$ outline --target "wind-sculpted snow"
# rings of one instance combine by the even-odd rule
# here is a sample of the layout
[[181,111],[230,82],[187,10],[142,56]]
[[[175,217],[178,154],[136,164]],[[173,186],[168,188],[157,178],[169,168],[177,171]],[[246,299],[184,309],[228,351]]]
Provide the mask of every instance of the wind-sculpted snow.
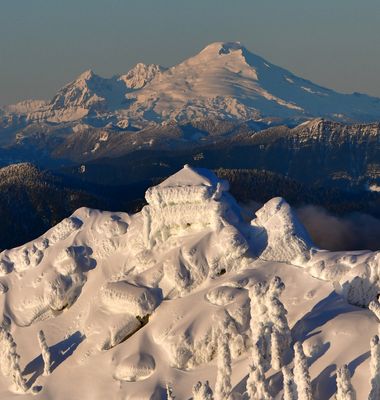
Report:
[[[146,193],[147,205],[135,215],[82,208],[35,240],[18,248],[3,251],[0,255],[0,321],[3,340],[0,344],[0,363],[5,377],[0,377],[0,399],[13,399],[20,396],[59,400],[75,398],[90,400],[109,398],[138,399],[166,399],[167,392],[176,398],[188,400],[193,396],[225,396],[229,390],[237,394],[261,392],[264,398],[280,398],[284,392],[278,370],[285,374],[285,391],[288,398],[297,385],[319,400],[329,399],[336,391],[331,375],[339,365],[339,389],[349,377],[343,368],[346,363],[358,398],[366,398],[370,389],[370,374],[367,357],[370,340],[379,325],[380,254],[367,251],[334,253],[315,248],[308,235],[285,200],[278,197],[270,201],[247,223],[241,218],[239,208],[228,192],[228,184],[208,171],[186,167]],[[292,370],[292,346],[295,342],[297,366]]]
[[310,249],[312,245],[311,241],[305,229],[298,220],[295,214],[291,209],[288,203],[282,198],[274,198],[266,203],[261,209],[256,212],[256,218],[250,224],[258,230],[253,235],[254,246],[262,243],[261,249],[259,248],[260,257],[267,260],[271,260],[287,262],[304,262],[309,256]]

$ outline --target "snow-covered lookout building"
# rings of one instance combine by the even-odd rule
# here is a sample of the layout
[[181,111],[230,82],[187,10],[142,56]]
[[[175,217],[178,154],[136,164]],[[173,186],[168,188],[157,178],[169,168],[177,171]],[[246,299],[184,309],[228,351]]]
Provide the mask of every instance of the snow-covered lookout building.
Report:
[[209,226],[212,230],[217,230],[228,208],[226,202],[222,200],[223,192],[229,190],[228,181],[219,180],[210,170],[196,169],[186,165],[181,170],[158,185],[148,189],[145,196],[148,203],[142,211],[144,226],[144,241],[147,248],[151,248],[154,244],[163,242],[170,236],[179,234],[183,232],[202,230]]

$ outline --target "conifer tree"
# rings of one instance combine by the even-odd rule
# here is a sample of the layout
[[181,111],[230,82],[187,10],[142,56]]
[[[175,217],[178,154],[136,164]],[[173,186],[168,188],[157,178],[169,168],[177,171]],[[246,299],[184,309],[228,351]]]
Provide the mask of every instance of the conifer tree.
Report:
[[334,400],[356,400],[356,394],[354,389],[351,383],[351,376],[349,371],[347,365],[343,365],[343,366],[337,369],[336,379],[337,387],[337,392]]
[[296,388],[294,380],[294,377],[292,372],[288,367],[284,366],[283,368],[282,366],[283,382],[283,400],[297,400],[297,395]]
[[306,356],[305,356],[302,345],[299,341],[294,346],[294,378],[297,388],[298,400],[312,400],[312,393],[311,380]]
[[370,344],[371,358],[370,362],[371,384],[371,389],[368,400],[376,400],[380,399],[380,349],[379,336],[375,335],[371,340]]
[[26,381],[22,374],[21,369],[19,363],[20,357],[17,352],[17,347],[15,342],[11,333],[0,327],[0,340],[1,362],[1,367],[4,375],[12,377],[14,383],[17,389],[22,392],[26,392],[27,390]]
[[41,350],[42,356],[44,363],[44,375],[48,376],[51,372],[51,354],[48,346],[46,340],[46,338],[43,331],[41,329],[38,334],[38,339]]
[[214,399],[212,390],[210,386],[208,381],[203,382],[205,383],[199,382],[193,387],[193,400],[212,400]]
[[174,400],[175,398],[174,394],[173,396],[173,391],[171,386],[167,383],[166,386],[166,394],[167,400]]
[[229,342],[230,336],[228,330],[228,320],[225,316],[222,323],[218,333],[218,344],[217,367],[217,377],[215,387],[215,397],[219,400],[227,400],[231,393],[232,388],[231,383],[232,366],[231,355],[229,346]]
[[271,397],[268,391],[267,382],[265,378],[264,370],[262,366],[258,365],[251,364],[249,374],[246,385],[246,389],[248,396],[248,400],[271,400]]

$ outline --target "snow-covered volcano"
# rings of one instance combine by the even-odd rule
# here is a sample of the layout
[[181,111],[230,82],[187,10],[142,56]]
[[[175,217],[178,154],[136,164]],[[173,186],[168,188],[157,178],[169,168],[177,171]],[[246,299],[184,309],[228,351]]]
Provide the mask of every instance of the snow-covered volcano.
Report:
[[[220,180],[210,171],[186,167],[146,193],[147,206],[134,215],[82,208],[34,241],[0,254],[1,323],[0,336],[0,399],[30,398],[43,399],[171,399],[171,391],[176,399],[211,399],[210,390],[214,390],[214,400],[222,399],[226,391],[232,391],[235,399],[254,399],[253,393],[259,386],[268,399],[283,399],[283,381],[280,366],[285,365],[286,391],[296,382],[298,392],[311,389],[316,400],[330,399],[335,391],[335,370],[346,363],[349,370],[339,370],[339,379],[348,379],[347,371],[359,398],[366,398],[370,388],[369,354],[370,338],[378,331],[378,319],[366,307],[371,300],[371,308],[375,313],[380,306],[375,300],[379,291],[379,254],[368,252],[332,253],[315,248],[306,232],[285,200],[277,197],[268,202],[249,223],[241,219],[239,206],[228,193],[228,183]],[[293,352],[288,350],[293,342],[301,342],[306,359],[299,344],[295,346],[294,379],[290,371],[293,367]],[[372,353],[380,350],[375,338],[371,345]]]
[[30,103],[36,107],[25,107],[25,102],[5,108],[8,112],[25,114],[27,121],[46,120],[54,122],[73,121],[88,118],[93,121],[113,122],[125,127],[129,125],[140,127],[152,124],[187,122],[196,119],[225,119],[235,121],[258,120],[265,118],[287,118],[307,119],[319,117],[348,121],[372,121],[380,119],[380,99],[360,94],[341,94],[315,84],[269,62],[249,51],[238,42],[217,42],[207,46],[198,54],[168,69],[155,65],[139,64],[126,74],[106,79],[98,76],[91,71],[84,72],[77,79],[60,90],[51,102],[47,105],[40,102]]

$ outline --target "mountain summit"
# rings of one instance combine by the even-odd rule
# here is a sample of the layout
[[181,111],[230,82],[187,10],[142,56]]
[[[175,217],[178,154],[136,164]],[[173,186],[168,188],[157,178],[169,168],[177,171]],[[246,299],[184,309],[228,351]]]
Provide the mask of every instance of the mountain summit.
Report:
[[[89,70],[81,74],[78,78],[61,89],[50,103],[26,114],[28,121],[42,120],[60,122],[79,120],[91,117],[91,121],[96,121],[96,125],[112,121],[126,126],[126,121],[131,125],[139,128],[154,124],[184,123],[198,119],[211,119],[235,121],[259,120],[270,118],[305,120],[320,117],[349,122],[364,122],[380,120],[380,99],[356,93],[352,94],[342,94],[315,84],[267,61],[248,50],[240,42],[217,42],[208,45],[196,55],[168,69],[155,64],[147,65],[140,63],[127,73],[109,78],[101,78]],[[15,105],[2,111],[6,112],[25,114],[25,107]]]

